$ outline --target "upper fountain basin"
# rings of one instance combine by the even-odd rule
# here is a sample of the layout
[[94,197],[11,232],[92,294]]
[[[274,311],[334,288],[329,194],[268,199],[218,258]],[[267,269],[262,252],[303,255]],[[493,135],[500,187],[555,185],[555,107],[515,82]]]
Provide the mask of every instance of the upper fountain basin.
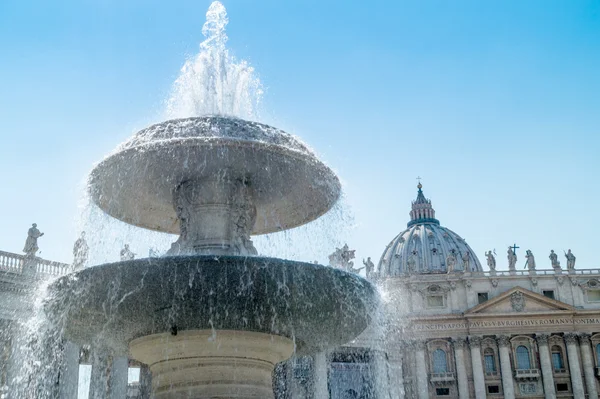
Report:
[[339,198],[341,186],[333,171],[320,161],[306,146],[293,136],[278,129],[262,124],[225,116],[205,116],[165,121],[141,130],[95,167],[90,176],[90,193],[95,203],[108,214],[127,223],[153,230],[179,234],[179,222],[173,204],[173,193],[179,184],[191,180],[215,179],[244,180],[251,186],[257,215],[251,234],[264,234],[300,226],[319,217],[330,209]]

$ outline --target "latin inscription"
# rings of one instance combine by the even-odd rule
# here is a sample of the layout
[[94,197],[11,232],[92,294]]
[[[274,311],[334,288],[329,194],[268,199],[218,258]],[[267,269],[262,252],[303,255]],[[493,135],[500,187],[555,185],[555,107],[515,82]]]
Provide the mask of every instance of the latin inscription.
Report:
[[414,324],[411,328],[413,330],[428,331],[451,330],[479,329],[484,328],[521,327],[534,326],[573,325],[575,326],[579,325],[600,324],[600,318],[583,318],[579,319],[565,318],[553,318],[551,319],[504,319],[481,321],[442,323]]

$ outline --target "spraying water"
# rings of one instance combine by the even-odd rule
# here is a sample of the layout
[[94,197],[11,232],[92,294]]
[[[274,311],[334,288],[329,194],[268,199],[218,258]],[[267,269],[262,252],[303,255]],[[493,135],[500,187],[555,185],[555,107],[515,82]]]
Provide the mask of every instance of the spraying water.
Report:
[[179,76],[173,86],[171,94],[166,103],[166,115],[168,119],[208,115],[221,115],[234,116],[251,120],[258,120],[258,109],[263,93],[261,82],[255,74],[254,69],[245,60],[237,61],[225,46],[228,39],[225,30],[228,20],[225,6],[216,0],[210,6],[206,14],[206,21],[202,29],[202,33],[206,38],[200,45],[200,53],[187,61],[182,68]]

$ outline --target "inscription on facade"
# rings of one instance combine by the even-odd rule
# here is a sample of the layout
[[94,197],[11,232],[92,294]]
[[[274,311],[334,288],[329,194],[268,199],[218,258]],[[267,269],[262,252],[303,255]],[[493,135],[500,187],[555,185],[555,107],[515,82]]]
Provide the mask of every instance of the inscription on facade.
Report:
[[600,324],[600,318],[588,318],[574,319],[570,317],[564,318],[534,319],[501,319],[477,321],[470,321],[419,323],[412,324],[410,330],[421,331],[457,330],[490,328],[513,327],[568,325],[578,326],[579,325]]

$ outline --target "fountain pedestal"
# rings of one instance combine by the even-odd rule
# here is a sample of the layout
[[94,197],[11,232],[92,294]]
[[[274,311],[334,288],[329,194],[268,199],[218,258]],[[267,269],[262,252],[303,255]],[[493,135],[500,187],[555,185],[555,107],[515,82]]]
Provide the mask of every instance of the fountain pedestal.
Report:
[[272,373],[276,363],[287,359],[292,355],[294,348],[293,341],[284,337],[262,333],[226,330],[188,330],[174,335],[167,333],[151,335],[133,340],[130,344],[130,354],[135,359],[148,364],[153,376],[153,390],[155,398],[266,398],[273,398]]

